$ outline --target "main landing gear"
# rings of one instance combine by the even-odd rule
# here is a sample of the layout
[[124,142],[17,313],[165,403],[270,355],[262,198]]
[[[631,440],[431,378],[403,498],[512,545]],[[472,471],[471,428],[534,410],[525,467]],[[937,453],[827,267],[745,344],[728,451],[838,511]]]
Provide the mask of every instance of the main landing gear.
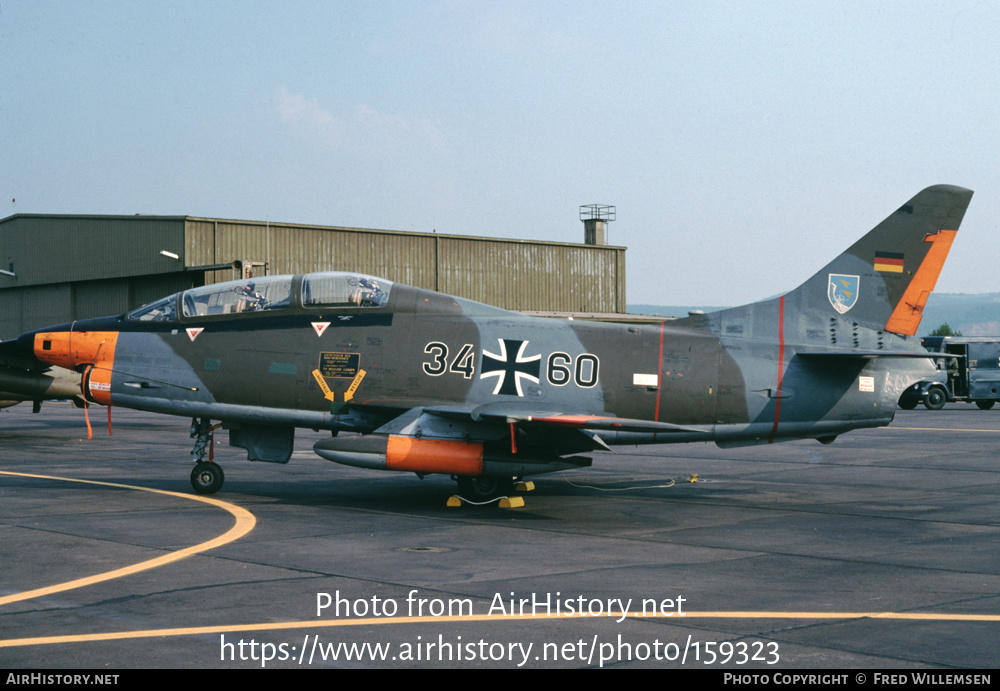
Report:
[[454,478],[458,484],[458,492],[465,499],[474,502],[483,502],[514,493],[514,485],[518,478],[507,476],[481,476],[477,477],[459,476]]
[[534,491],[534,483],[526,482],[517,477],[505,476],[482,476],[478,477],[458,476],[451,476],[458,484],[458,494],[451,496],[446,503],[448,507],[459,507],[464,504],[483,505],[498,502],[498,507],[504,509],[520,508],[526,504],[520,493]]
[[[213,461],[214,453],[213,443],[215,429],[221,428],[221,424],[212,425],[210,420],[193,418],[191,427],[190,436],[196,439],[191,455],[196,464],[190,476],[192,488],[199,494],[208,495],[213,494],[220,490],[224,482],[224,474],[222,468]],[[208,461],[204,460],[207,451]]]

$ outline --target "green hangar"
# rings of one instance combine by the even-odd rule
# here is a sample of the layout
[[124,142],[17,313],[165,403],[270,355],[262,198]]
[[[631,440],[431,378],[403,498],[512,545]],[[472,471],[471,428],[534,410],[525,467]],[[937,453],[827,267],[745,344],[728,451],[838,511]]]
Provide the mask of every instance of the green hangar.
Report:
[[518,311],[565,314],[625,313],[625,248],[603,244],[605,220],[584,219],[587,243],[566,243],[179,216],[130,216],[17,214],[0,220],[0,341],[42,327],[75,320],[123,313],[177,291],[253,275],[303,273],[325,270],[357,271]]

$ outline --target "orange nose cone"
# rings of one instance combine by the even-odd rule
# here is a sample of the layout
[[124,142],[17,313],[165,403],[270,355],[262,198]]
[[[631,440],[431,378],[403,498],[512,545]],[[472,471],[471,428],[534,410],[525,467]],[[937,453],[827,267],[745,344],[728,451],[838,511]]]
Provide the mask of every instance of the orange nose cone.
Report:
[[68,369],[74,369],[79,366],[100,363],[113,363],[118,332],[81,332],[66,331],[60,332],[39,333],[35,335],[34,346],[34,354],[41,361]]

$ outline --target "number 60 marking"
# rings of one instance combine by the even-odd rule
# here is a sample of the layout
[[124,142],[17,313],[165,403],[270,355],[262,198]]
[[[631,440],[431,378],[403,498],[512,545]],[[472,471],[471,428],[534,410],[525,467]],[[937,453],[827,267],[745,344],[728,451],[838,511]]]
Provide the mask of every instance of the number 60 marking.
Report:
[[583,353],[574,359],[569,354],[562,352],[554,352],[548,357],[546,371],[547,382],[555,386],[563,386],[569,383],[571,379],[581,388],[591,388],[597,384],[599,377],[599,360],[597,356],[589,353]]

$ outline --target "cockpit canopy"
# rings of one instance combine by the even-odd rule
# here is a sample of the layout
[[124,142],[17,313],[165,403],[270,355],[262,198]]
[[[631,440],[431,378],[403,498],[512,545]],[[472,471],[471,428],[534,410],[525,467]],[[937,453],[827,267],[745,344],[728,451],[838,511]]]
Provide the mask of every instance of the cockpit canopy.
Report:
[[146,305],[127,314],[127,319],[137,321],[173,322],[177,319],[178,302],[183,317],[190,318],[282,310],[295,305],[310,308],[378,308],[386,305],[393,284],[389,281],[361,274],[341,272],[319,272],[302,276],[300,283],[295,281],[293,276],[273,276],[237,280],[187,290]]
[[323,272],[304,275],[301,287],[301,302],[305,307],[318,306],[341,307],[382,307],[386,304],[392,283],[386,280],[363,275],[332,272]]
[[290,306],[292,276],[276,276],[256,279],[248,279],[211,285],[186,291],[182,295],[181,303],[182,313],[186,317],[211,316],[282,309]]

